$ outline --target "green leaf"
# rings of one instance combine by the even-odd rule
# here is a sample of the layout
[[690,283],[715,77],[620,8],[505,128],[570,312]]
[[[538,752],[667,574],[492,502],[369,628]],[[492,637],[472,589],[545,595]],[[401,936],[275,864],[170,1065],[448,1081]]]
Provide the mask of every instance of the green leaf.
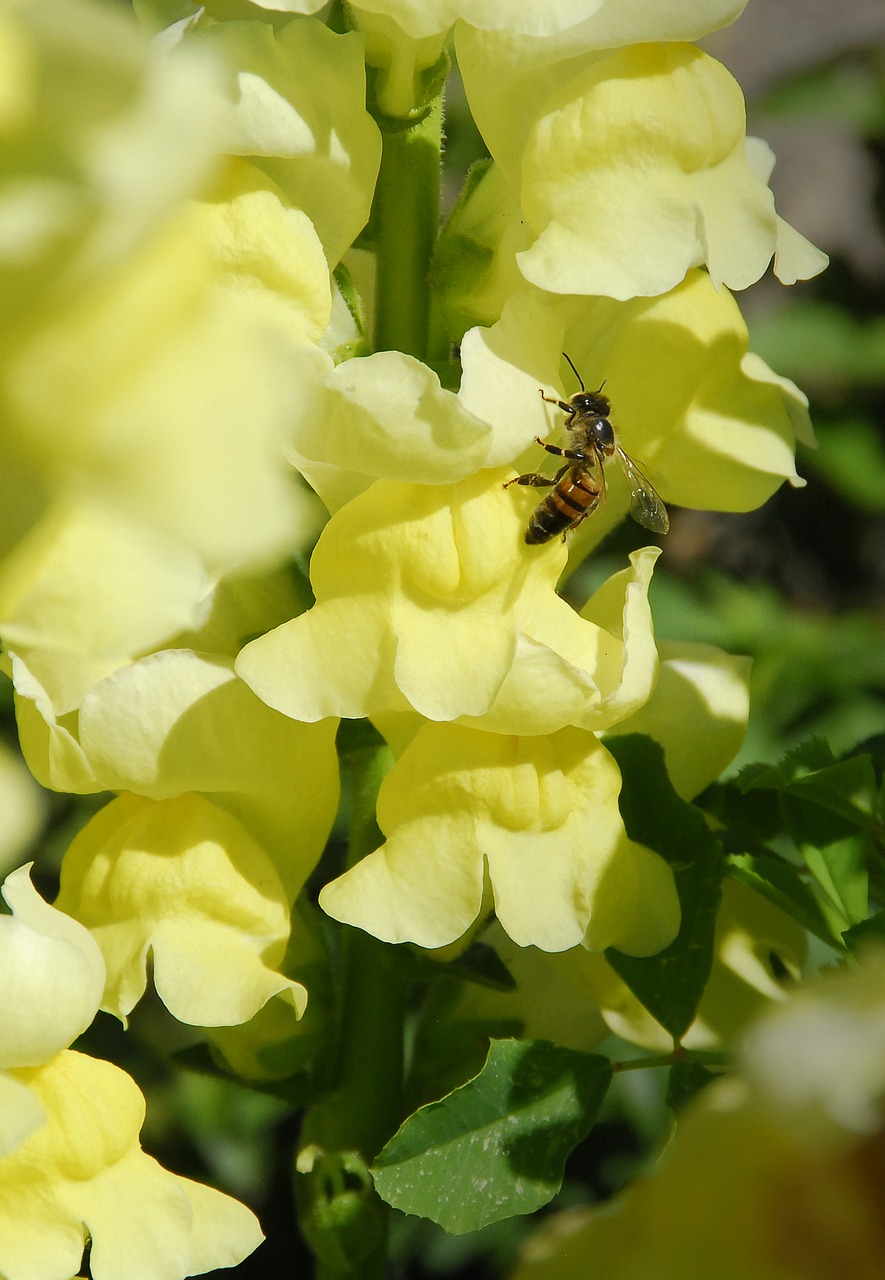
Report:
[[786,828],[800,850],[822,893],[842,917],[835,927],[841,932],[846,926],[858,923],[867,915],[869,878],[867,867],[870,850],[869,837],[878,802],[876,775],[869,755],[855,755],[794,779],[785,787],[781,798]]
[[[868,909],[868,870],[879,803],[877,769],[871,754],[855,751],[836,761],[826,741],[814,738],[787,752],[777,766],[753,765],[743,769],[734,783],[705,792],[703,802],[729,829],[723,837],[726,848],[742,854],[731,863],[736,874],[762,892],[819,937],[842,948],[843,929],[863,919]],[[768,840],[789,835],[815,879],[812,886],[803,884],[794,868],[760,846],[760,838]],[[776,804],[780,821],[774,822]]]
[[795,867],[774,854],[766,852],[731,855],[728,860],[728,870],[732,875],[760,893],[793,918],[803,927],[829,945],[842,946],[840,925],[830,912],[826,912],[811,887],[803,880]]
[[802,846],[802,854],[817,883],[843,917],[841,933],[846,926],[855,925],[867,917],[868,910],[868,888],[869,882],[867,870],[868,843],[864,838],[855,836],[841,841],[831,842],[823,848],[808,845]]
[[822,737],[814,736],[801,742],[784,753],[777,769],[786,784],[806,775],[823,770],[836,763],[832,750],[828,742]]
[[795,780],[828,768],[837,762],[828,743],[820,737],[812,737],[800,743],[783,754],[778,764],[752,763],[742,767],[735,780],[735,785],[743,793],[765,790],[779,791]]
[[341,719],[336,737],[336,744],[343,778],[349,787],[350,805],[350,825],[348,858],[351,865],[383,843],[384,837],[377,825],[376,812],[378,790],[383,779],[393,766],[394,756],[386,742],[370,721]]
[[885,771],[885,733],[879,733],[865,739],[843,755],[845,759],[860,755],[866,755],[870,757],[877,786],[881,788]]
[[808,843],[821,847],[835,840],[840,840],[867,829],[875,810],[877,798],[876,778],[869,756],[854,756],[790,781],[784,790],[783,807],[787,827],[797,844]]
[[554,1046],[546,1041],[492,1040],[486,1064],[476,1077],[441,1100],[422,1107],[406,1120],[378,1157],[372,1170],[377,1192],[384,1201],[403,1212],[429,1218],[452,1234],[462,1234],[515,1215],[531,1213],[550,1201],[560,1188],[566,1156],[590,1131],[613,1074],[608,1059]]
[[605,952],[609,963],[653,1016],[677,1041],[691,1024],[710,973],[716,918],[719,906],[724,865],[723,853],[700,811],[678,797],[667,776],[662,749],[655,741],[640,734],[606,738],[605,744],[621,768],[623,783],[619,804],[629,838],[661,854],[672,866],[682,912],[682,923],[675,941],[655,956],[639,958],[627,956],[611,947]]
[[783,786],[785,780],[778,766],[760,762],[756,762],[745,765],[735,777],[733,786],[743,794],[755,791],[778,789]]
[[672,1112],[678,1112],[704,1088],[716,1078],[716,1074],[697,1062],[683,1058],[671,1067],[669,1074],[666,1103]]
[[404,962],[404,970],[413,981],[449,981],[456,979],[496,991],[510,992],[516,989],[516,981],[494,948],[485,943],[475,942],[454,959],[441,962],[430,953],[409,951]]
[[744,834],[763,839],[789,833],[796,844],[813,843],[818,847],[856,833],[868,826],[877,805],[876,778],[870,756],[855,754],[836,762],[827,743],[819,739],[812,739],[786,753],[778,765],[752,764],[742,769],[733,783],[710,788],[703,795],[703,806]]
[[846,944],[853,953],[863,949],[871,943],[877,942],[881,944],[885,941],[885,910],[881,910],[866,919],[852,926],[844,932],[843,937]]
[[696,798],[696,805],[717,819],[718,824],[728,830],[742,849],[753,846],[782,834],[783,820],[778,792],[768,789],[758,789],[744,776],[748,770],[742,770],[735,780],[725,783],[715,782]]

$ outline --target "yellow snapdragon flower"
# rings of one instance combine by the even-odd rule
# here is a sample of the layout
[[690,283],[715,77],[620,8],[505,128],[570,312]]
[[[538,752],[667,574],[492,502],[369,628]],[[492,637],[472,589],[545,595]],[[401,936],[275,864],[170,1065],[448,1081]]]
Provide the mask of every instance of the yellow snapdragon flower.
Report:
[[102,996],[106,970],[96,941],[82,925],[41,901],[24,866],[6,878],[2,893],[13,914],[0,917],[0,952],[4,974],[0,1051],[0,1273],[15,1280],[39,1280],[49,1274],[71,1276],[78,1273],[85,1246],[90,1244],[90,1268],[95,1280],[109,1280],[125,1271],[152,1280],[180,1280],[194,1273],[239,1262],[261,1242],[262,1234],[252,1211],[218,1191],[168,1172],[141,1149],[138,1138],[145,1114],[144,1100],[134,1082],[119,1068],[66,1047],[92,1022]]

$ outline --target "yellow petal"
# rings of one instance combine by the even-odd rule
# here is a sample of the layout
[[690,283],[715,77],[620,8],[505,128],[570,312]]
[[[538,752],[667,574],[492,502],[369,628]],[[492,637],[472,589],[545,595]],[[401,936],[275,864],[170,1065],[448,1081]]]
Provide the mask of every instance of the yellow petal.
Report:
[[381,786],[377,820],[388,838],[383,846],[322,890],[319,903],[329,915],[391,942],[412,941],[426,947],[442,947],[462,936],[474,923],[482,905],[484,875],[488,876],[500,925],[516,944],[560,952],[583,942],[592,949],[615,945],[636,954],[648,954],[669,943],[679,926],[679,909],[670,869],[655,853],[627,841],[617,803],[621,777],[613,760],[593,735],[571,728],[552,736],[522,737],[496,735],[453,726],[427,724],[416,736]]
[[4,975],[0,1024],[0,1068],[39,1065],[70,1044],[90,1025],[98,1009],[105,986],[105,965],[94,939],[80,923],[45,903],[29,880],[30,863],[7,876],[2,893],[13,914],[0,917],[0,966]]
[[86,825],[65,854],[58,904],[90,928],[108,963],[108,981],[104,1007],[124,1020],[145,990],[147,957],[152,953],[155,988],[174,1016],[193,1025],[218,1026],[245,1022],[275,994],[283,992],[300,1013],[307,1001],[304,988],[277,972],[289,935],[289,910],[282,884],[266,854],[238,822],[206,800],[193,794],[157,803],[126,796],[111,802]]
[[766,271],[777,246],[778,230],[772,194],[748,163],[745,141],[745,110],[739,86],[724,68],[692,45],[675,43],[633,45],[588,62],[552,93],[535,125],[522,162],[522,204],[537,240],[517,257],[526,279],[552,292],[603,295],[619,299],[664,293],[676,286],[691,268],[705,263],[714,284],[742,290]]
[[[495,732],[549,733],[571,723],[599,729],[626,714],[649,695],[655,675],[645,591],[655,551],[640,554],[628,576],[632,583],[602,624],[581,619],[554,591],[566,551],[559,540],[544,547],[526,547],[523,533],[532,498],[503,487],[507,472],[482,472],[453,486],[409,486],[380,481],[342,508],[326,527],[312,558],[311,574],[317,602],[313,609],[244,647],[235,669],[263,700],[292,717],[311,722],[333,714],[352,717],[399,714],[411,708],[431,720],[464,720]],[[635,649],[635,666],[627,666],[626,649]]]
[[750,659],[732,656],[712,646],[697,644],[660,644],[661,665],[657,684],[649,701],[632,715],[609,730],[611,734],[645,733],[663,745],[668,774],[677,792],[690,800],[720,776],[737,753],[745,735],[749,711],[749,691]]
[[67,1050],[43,1067],[15,1072],[12,1077],[32,1093],[48,1120],[0,1164],[0,1270],[16,1280],[42,1280],[47,1277],[77,1274],[87,1237],[91,1240],[90,1272],[98,1280],[129,1274],[149,1280],[183,1280],[187,1276],[238,1262],[260,1244],[262,1233],[252,1212],[219,1192],[168,1172],[139,1148],[138,1136],[144,1116],[144,1100],[131,1078],[110,1063]]

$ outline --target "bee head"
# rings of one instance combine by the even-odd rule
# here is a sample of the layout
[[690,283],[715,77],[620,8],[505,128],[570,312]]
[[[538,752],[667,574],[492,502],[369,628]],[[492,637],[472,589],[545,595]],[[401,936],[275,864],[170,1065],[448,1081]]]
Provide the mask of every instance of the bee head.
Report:
[[570,404],[575,414],[590,418],[592,417],[607,418],[611,410],[610,400],[599,391],[588,392],[582,391],[571,397]]
[[570,403],[571,416],[566,425],[569,432],[573,439],[582,443],[582,447],[593,449],[602,456],[611,456],[614,452],[616,444],[614,431],[607,416],[610,411],[610,404],[607,398],[598,392],[581,392],[572,397]]

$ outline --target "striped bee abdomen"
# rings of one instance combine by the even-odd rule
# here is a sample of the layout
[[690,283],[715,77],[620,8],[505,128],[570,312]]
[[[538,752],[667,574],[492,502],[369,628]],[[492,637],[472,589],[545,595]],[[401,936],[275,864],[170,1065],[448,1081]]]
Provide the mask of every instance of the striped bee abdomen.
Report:
[[594,510],[600,501],[601,489],[584,462],[579,462],[568,470],[532,514],[524,539],[529,545],[544,543],[579,523]]

